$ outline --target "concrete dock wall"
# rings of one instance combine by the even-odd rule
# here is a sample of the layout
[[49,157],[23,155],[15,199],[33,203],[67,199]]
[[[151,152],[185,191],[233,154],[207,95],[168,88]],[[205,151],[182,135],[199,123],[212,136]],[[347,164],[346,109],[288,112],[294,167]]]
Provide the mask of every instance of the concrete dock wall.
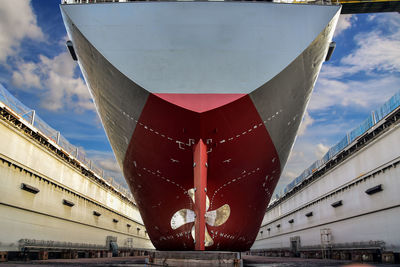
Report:
[[355,152],[350,153],[348,157],[326,172],[320,177],[310,182],[268,209],[258,236],[252,248],[256,251],[263,251],[267,254],[276,255],[280,251],[284,254],[293,255],[309,251],[318,251],[320,258],[325,251],[350,251],[363,250],[400,253],[400,233],[398,229],[400,222],[400,196],[398,192],[400,187],[400,128],[398,123],[396,122]]
[[[114,190],[83,174],[81,170],[66,161],[44,143],[39,142],[20,128],[2,117],[0,123],[0,251],[12,251],[20,249],[21,239],[77,243],[83,245],[106,246],[106,240],[108,236],[116,237],[118,247],[153,248],[146,231],[137,208],[132,202],[124,198]],[[22,183],[40,191],[36,193],[21,189]]]

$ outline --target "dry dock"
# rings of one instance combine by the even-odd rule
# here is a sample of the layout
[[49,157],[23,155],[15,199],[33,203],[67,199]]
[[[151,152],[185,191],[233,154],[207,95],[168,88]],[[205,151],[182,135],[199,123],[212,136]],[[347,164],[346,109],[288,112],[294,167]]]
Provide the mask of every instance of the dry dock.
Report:
[[117,189],[76,157],[69,153],[54,140],[45,134],[4,103],[0,102],[0,235],[0,249],[2,258],[15,257],[22,253],[27,257],[40,258],[44,259],[54,256],[69,258],[80,256],[109,256],[111,252],[130,254],[133,250],[137,251],[153,248],[133,199],[123,192]]
[[252,254],[271,256],[298,256],[304,258],[326,258],[370,262],[385,262],[390,263],[399,262],[400,242],[400,196],[399,192],[400,184],[400,122],[399,94],[390,100],[392,104],[397,103],[395,108],[382,119],[374,124],[371,128],[367,129],[330,159],[322,164],[317,162],[308,176],[286,189],[286,193],[270,205],[265,216],[256,241],[252,248]]
[[[23,259],[31,261],[10,263],[4,266],[34,265],[61,266],[131,266],[160,265],[179,266],[184,265],[245,266],[346,266],[351,262],[372,262],[375,267],[399,262],[400,244],[400,197],[398,193],[400,172],[400,109],[399,105],[391,109],[370,128],[364,131],[326,161],[315,166],[307,176],[287,188],[286,193],[269,206],[255,243],[248,255],[233,253],[225,253],[226,259],[216,253],[198,253],[194,256],[189,253],[171,252],[155,252],[134,201],[129,195],[115,187],[96,173],[93,168],[60,145],[59,141],[50,137],[7,105],[0,102],[0,216],[0,260],[6,261],[7,257]],[[51,258],[65,258],[58,261]]]

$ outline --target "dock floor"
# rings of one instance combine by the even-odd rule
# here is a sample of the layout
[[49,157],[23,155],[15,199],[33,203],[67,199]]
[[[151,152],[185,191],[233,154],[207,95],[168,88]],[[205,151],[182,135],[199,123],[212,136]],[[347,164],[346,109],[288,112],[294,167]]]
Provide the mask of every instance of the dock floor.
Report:
[[372,267],[376,266],[383,267],[389,267],[400,266],[399,264],[370,263],[357,263],[349,261],[340,260],[320,259],[291,258],[287,257],[271,257],[257,256],[243,255],[244,266],[255,267],[318,267],[322,266],[337,267]]
[[[0,267],[34,266],[53,266],[64,267],[87,266],[92,267],[107,266],[128,266],[132,267],[143,266],[161,266],[163,265],[148,264],[148,256],[135,256],[133,257],[96,258],[68,259],[60,259],[40,260],[28,261],[24,262],[20,261],[16,262],[8,262],[0,263]],[[391,267],[400,266],[400,264],[368,263],[356,263],[348,261],[329,260],[317,259],[290,258],[284,257],[269,257],[242,255],[243,262],[243,266],[256,267],[317,267],[321,266],[338,267],[371,267],[375,266],[384,267]]]

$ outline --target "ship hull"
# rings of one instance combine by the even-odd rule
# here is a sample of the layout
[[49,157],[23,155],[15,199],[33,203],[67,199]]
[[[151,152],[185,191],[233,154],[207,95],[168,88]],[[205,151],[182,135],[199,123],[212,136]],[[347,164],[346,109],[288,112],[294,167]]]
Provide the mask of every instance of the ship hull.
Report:
[[195,249],[191,233],[192,223],[188,223],[175,230],[171,229],[171,220],[176,211],[183,209],[195,210],[194,204],[187,191],[193,187],[193,150],[196,140],[202,139],[206,143],[208,152],[207,191],[210,202],[209,211],[215,210],[226,204],[230,205],[230,215],[227,222],[218,227],[206,226],[214,243],[209,249],[245,251],[255,238],[269,199],[280,174],[280,165],[275,148],[249,96],[244,96],[234,102],[201,114],[186,110],[150,94],[139,120],[139,125],[135,130],[124,161],[124,172],[140,205],[146,206],[146,210],[142,214],[150,236],[158,237],[152,240],[158,249]]
[[[185,89],[185,82],[177,83],[177,89],[164,88],[150,90],[134,80],[130,74],[120,68],[111,54],[105,55],[98,43],[90,39],[67,6],[62,6],[63,16],[68,32],[76,50],[81,68],[118,161],[137,203],[148,233],[155,247],[161,250],[195,250],[194,237],[191,232],[196,219],[188,217],[176,227],[176,215],[181,209],[189,214],[197,208],[189,192],[194,186],[194,150],[200,139],[207,147],[207,196],[210,202],[207,215],[229,205],[229,210],[222,222],[206,224],[206,231],[212,241],[208,243],[207,250],[221,250],[244,251],[249,249],[255,240],[266,209],[292,146],[299,126],[334,30],[339,12],[338,6],[322,28],[301,52],[276,73],[254,89],[226,90],[218,86],[201,92]],[[186,10],[190,9],[191,3],[183,3]],[[165,80],[170,86],[172,78],[167,76]],[[197,84],[193,81],[193,89]],[[151,87],[158,85],[149,83]]]

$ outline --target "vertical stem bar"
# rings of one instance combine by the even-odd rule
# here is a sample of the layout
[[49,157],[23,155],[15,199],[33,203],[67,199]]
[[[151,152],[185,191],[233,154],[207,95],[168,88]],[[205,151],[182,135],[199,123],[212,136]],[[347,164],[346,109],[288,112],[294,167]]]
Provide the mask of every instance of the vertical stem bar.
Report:
[[206,197],[207,175],[207,148],[201,138],[195,146],[194,155],[193,154],[195,166],[194,167],[194,187],[196,188],[195,195],[195,212],[196,216],[195,225],[195,239],[196,241],[195,246],[195,250],[205,250],[205,243],[204,245],[205,238],[205,224],[206,202]]

